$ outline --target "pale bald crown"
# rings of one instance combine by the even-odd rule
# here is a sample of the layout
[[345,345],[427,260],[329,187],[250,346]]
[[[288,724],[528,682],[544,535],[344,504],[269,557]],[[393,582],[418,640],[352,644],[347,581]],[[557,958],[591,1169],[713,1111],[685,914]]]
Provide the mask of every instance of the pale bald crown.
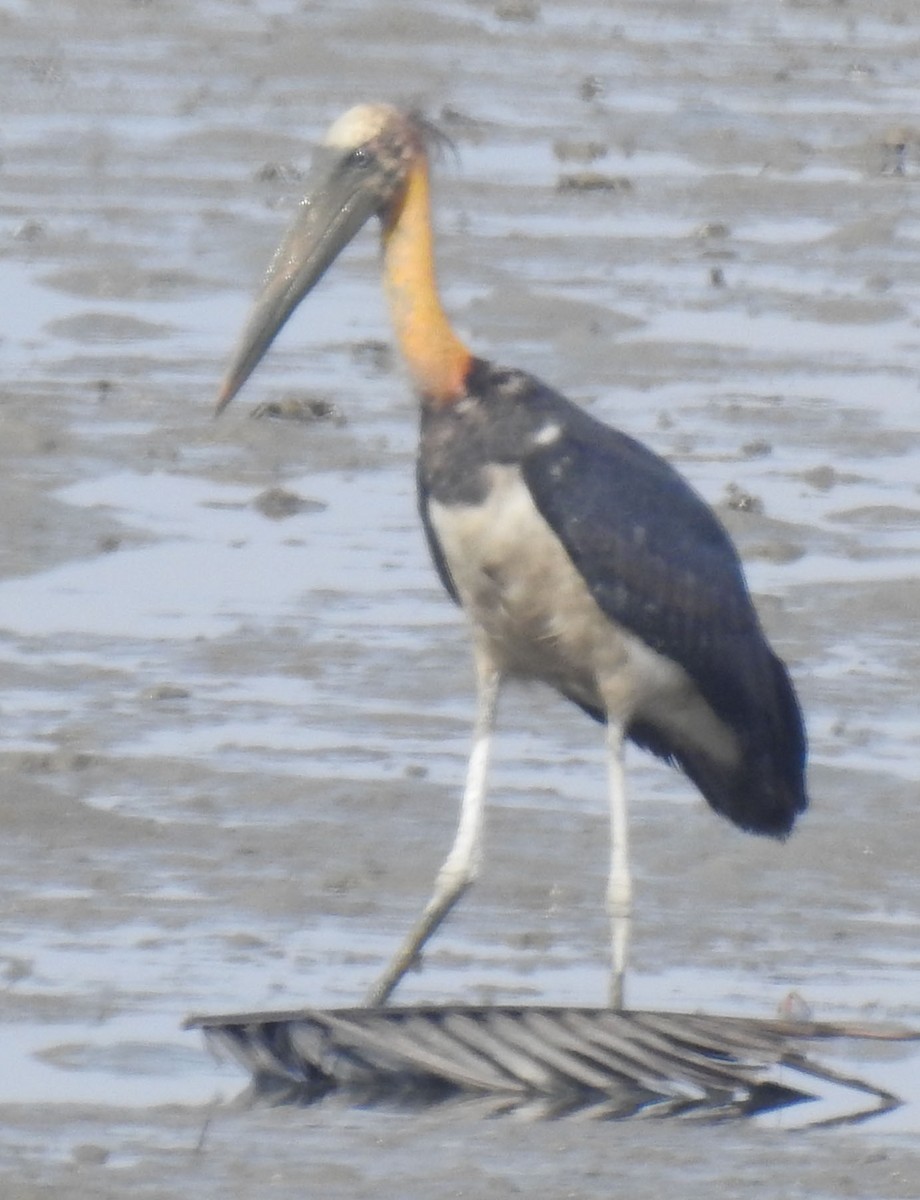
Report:
[[338,118],[329,129],[323,141],[325,148],[345,154],[362,154],[368,170],[367,186],[375,188],[380,202],[379,212],[385,223],[395,217],[404,185],[414,165],[424,164],[426,156],[426,124],[414,115],[386,103],[359,104]]
[[329,129],[324,139],[324,144],[333,148],[346,149],[356,148],[379,137],[388,130],[408,123],[407,116],[391,105],[380,103],[375,104],[362,104],[355,106],[339,117]]

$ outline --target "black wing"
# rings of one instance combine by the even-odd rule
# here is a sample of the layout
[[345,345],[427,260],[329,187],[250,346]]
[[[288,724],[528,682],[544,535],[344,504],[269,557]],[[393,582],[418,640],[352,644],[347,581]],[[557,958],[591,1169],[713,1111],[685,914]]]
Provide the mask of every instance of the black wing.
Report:
[[429,492],[424,477],[421,459],[418,459],[416,470],[417,494],[418,507],[424,533],[431,557],[442,584],[450,597],[456,604],[460,605],[460,598],[440,543],[431,522],[428,504]]
[[628,731],[631,738],[660,756],[679,763],[714,807],[745,828],[780,835],[788,832],[797,813],[806,806],[804,787],[805,738],[799,707],[787,673],[763,636],[733,544],[713,512],[667,462],[624,434],[601,423],[563,399],[540,388],[541,409],[559,426],[559,435],[542,446],[538,440],[520,466],[537,507],[560,540],[604,613],[685,670],[711,708],[739,737],[745,766],[730,776],[687,748],[672,744],[664,732],[645,722],[635,722]]
[[656,651],[681,665],[705,693],[707,676],[718,674],[727,652],[738,649],[738,640],[753,641],[755,650],[762,649],[763,639],[735,549],[715,515],[671,466],[631,438],[595,421],[587,429],[582,422],[566,422],[557,441],[528,455],[522,463],[523,474],[538,509],[560,539],[602,610]]

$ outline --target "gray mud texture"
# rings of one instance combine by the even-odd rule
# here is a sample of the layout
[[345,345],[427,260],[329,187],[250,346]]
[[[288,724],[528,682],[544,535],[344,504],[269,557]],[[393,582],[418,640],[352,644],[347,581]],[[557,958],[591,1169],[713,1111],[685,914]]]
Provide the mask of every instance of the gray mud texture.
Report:
[[[364,233],[296,317],[231,410],[212,421],[214,390],[262,272],[297,199],[312,146],[342,109],[364,99],[419,104],[454,140],[436,168],[440,273],[447,307],[478,354],[532,371],[672,459],[722,515],[739,544],[763,620],[796,679],[809,724],[813,808],[785,846],[745,836],[717,819],[678,774],[636,752],[629,756],[637,908],[629,999],[634,1006],[769,1015],[794,991],[817,1017],[920,1022],[918,832],[920,209],[920,29],[914,0],[628,0],[281,3],[276,0],[0,0],[0,898],[0,1192],[6,1200],[196,1197],[453,1197],[916,1198],[920,1193],[917,1104],[861,1128],[790,1133],[780,1119],[735,1125],[473,1122],[449,1114],[233,1108],[246,1080],[180,1028],[186,1013],[356,1003],[420,907],[452,835],[472,712],[472,674],[463,619],[441,593],[418,527],[413,498],[414,405],[389,343],[372,232]],[[500,719],[484,875],[401,992],[403,1000],[596,1004],[605,996],[607,830],[599,730],[548,692],[509,690]],[[874,1077],[884,1065],[869,1056],[849,1068]]]

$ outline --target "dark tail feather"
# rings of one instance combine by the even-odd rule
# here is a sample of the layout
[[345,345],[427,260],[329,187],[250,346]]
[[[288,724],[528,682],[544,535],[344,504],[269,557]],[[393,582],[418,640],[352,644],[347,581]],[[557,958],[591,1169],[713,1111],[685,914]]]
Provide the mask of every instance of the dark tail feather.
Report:
[[[808,800],[805,788],[806,736],[800,707],[787,671],[781,660],[767,649],[766,682],[732,711],[718,714],[737,733],[742,743],[740,766],[730,771],[696,750],[674,744],[661,730],[641,720],[633,721],[626,730],[628,738],[640,747],[684,771],[716,812],[747,832],[782,839],[789,835],[799,814],[807,808]],[[595,721],[607,723],[604,711],[568,697]]]
[[744,762],[740,769],[728,770],[705,756],[669,744],[651,726],[635,723],[629,728],[629,736],[636,744],[678,767],[690,778],[713,809],[747,832],[783,839],[790,834],[797,816],[808,806],[801,770],[796,776],[786,748],[776,747]]
[[808,801],[805,789],[806,737],[800,708],[786,668],[771,651],[767,669],[769,680],[763,690],[734,712],[718,714],[735,731],[741,742],[741,764],[730,770],[691,747],[676,746],[657,729],[642,722],[632,723],[628,735],[639,745],[680,767],[699,789],[713,809],[747,832],[780,838],[788,837],[798,815],[806,809]]

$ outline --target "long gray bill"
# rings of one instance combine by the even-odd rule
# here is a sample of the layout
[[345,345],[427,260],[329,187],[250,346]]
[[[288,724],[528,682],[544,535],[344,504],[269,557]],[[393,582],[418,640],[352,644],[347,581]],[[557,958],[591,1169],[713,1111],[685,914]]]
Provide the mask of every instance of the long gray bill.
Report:
[[331,151],[324,147],[318,153],[309,179],[317,179],[301,203],[299,210],[272,259],[262,288],[255,301],[218,393],[215,415],[221,413],[240,390],[299,303],[316,284],[344,247],[350,242],[376,210],[380,199],[365,175],[357,175],[342,158],[341,152],[334,152],[334,162],[329,162]]

